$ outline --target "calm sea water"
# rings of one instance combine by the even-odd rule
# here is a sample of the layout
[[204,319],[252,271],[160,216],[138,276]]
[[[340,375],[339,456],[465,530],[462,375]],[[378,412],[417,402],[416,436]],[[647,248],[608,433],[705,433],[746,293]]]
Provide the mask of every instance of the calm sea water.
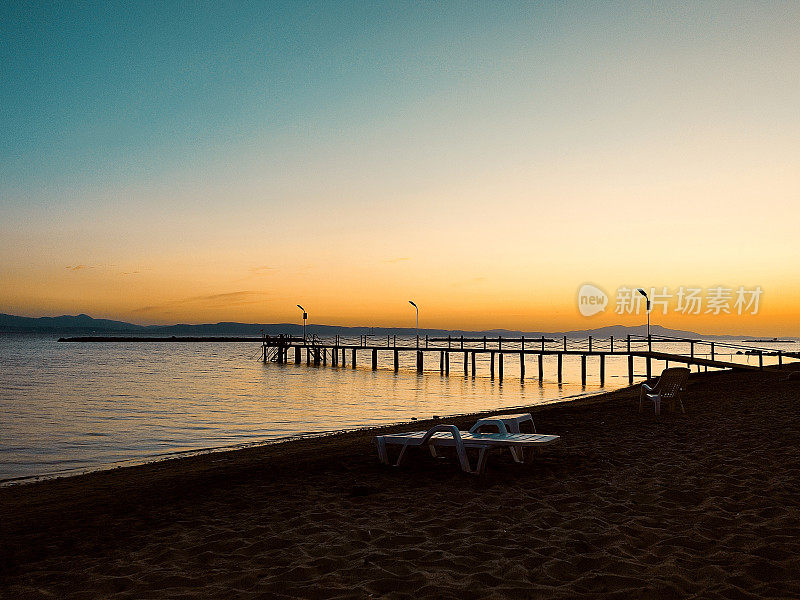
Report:
[[[519,357],[507,355],[504,361],[504,381],[490,380],[488,358],[478,358],[478,377],[463,377],[462,355],[452,354],[450,376],[439,375],[438,354],[426,356],[426,373],[415,373],[413,353],[406,353],[399,373],[393,372],[390,352],[381,352],[379,370],[371,371],[369,351],[358,352],[358,368],[345,367],[265,364],[259,361],[260,347],[255,343],[59,343],[53,335],[0,335],[0,481],[86,471],[162,458],[179,453],[265,442],[297,435],[313,434],[420,419],[550,402],[627,385],[627,360],[621,356],[607,359],[605,388],[600,388],[597,358],[589,358],[587,387],[580,386],[580,360],[573,357],[564,360],[564,385],[556,384],[556,357],[544,358],[544,380],[540,382],[535,357],[528,356],[525,380],[520,380]],[[637,382],[644,374],[644,361],[636,360]],[[797,343],[773,346],[797,351]],[[739,356],[741,362],[758,361],[755,357]],[[660,372],[664,363],[656,363],[654,373]]]

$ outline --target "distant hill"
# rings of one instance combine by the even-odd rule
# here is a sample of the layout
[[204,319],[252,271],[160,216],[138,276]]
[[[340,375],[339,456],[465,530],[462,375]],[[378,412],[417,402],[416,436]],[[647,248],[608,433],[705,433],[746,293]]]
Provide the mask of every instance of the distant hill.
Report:
[[84,314],[73,316],[42,317],[36,318],[18,316],[0,313],[0,330],[52,330],[56,331],[71,330],[88,330],[108,332],[112,331],[129,332],[146,329],[145,327],[125,322],[105,319],[96,319]]
[[[163,326],[144,326],[115,320],[95,319],[85,314],[32,318],[0,313],[0,332],[71,332],[136,335],[231,336],[259,336],[262,331],[271,335],[283,334],[302,335],[303,326],[295,323],[252,324],[232,322],[223,322],[212,324],[179,324]],[[527,337],[561,337],[565,335],[574,338],[590,336],[600,338],[615,337],[622,338],[628,335],[646,335],[646,325],[630,327],[615,325],[592,329],[550,332],[497,329],[476,331],[468,330],[420,329],[418,334],[436,337],[449,335],[471,337],[489,336],[518,337],[523,335]],[[377,337],[392,335],[415,335],[415,328],[348,327],[314,324],[307,327],[307,333],[323,336],[343,335],[347,336],[370,335]],[[743,340],[757,338],[750,336],[711,336],[688,331],[670,329],[655,325],[651,327],[651,334],[687,338],[712,338]]]

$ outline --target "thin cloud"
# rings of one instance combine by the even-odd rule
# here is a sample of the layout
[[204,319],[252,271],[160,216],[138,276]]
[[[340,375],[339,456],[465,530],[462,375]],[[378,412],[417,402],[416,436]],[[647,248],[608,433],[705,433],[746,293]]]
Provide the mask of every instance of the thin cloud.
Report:
[[381,262],[392,264],[411,260],[409,257],[398,257],[396,258],[386,259]]
[[116,268],[115,264],[102,264],[81,264],[69,265],[65,266],[65,269],[71,271],[79,271],[84,270],[95,269],[112,270]]
[[264,274],[270,271],[276,270],[274,269],[276,268],[269,266],[260,266],[258,267],[253,267],[250,269],[251,273],[258,275]]
[[465,280],[453,282],[451,285],[455,287],[467,286],[475,284],[479,284],[484,282],[488,279],[483,276],[479,276],[471,278]]
[[210,308],[224,308],[252,304],[256,304],[263,301],[264,292],[253,291],[248,290],[234,292],[197,296],[175,300],[159,304],[146,306],[135,309],[131,312],[137,313],[158,311],[163,312],[175,308],[188,305],[203,305]]

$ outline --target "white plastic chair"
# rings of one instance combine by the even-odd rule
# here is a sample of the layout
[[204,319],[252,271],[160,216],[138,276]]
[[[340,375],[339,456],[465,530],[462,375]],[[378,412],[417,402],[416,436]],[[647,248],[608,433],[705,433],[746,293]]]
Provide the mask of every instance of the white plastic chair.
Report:
[[685,410],[680,395],[684,388],[688,379],[690,372],[689,368],[677,367],[664,370],[655,385],[651,386],[646,383],[642,383],[640,391],[639,408],[640,413],[642,409],[642,403],[645,398],[653,401],[654,405],[655,414],[660,416],[661,401],[665,400],[673,404],[677,400],[680,404],[682,413],[685,414]]

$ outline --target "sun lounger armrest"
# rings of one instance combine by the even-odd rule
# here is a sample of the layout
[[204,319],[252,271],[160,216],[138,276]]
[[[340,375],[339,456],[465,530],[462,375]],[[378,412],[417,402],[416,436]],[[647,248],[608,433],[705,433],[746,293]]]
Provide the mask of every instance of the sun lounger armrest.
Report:
[[433,427],[426,432],[421,441],[421,445],[428,444],[433,435],[438,432],[445,432],[451,434],[456,444],[456,450],[462,469],[469,474],[473,472],[470,466],[466,451],[459,429],[454,425],[441,424]]
[[508,435],[508,430],[505,423],[502,418],[484,418],[477,421],[473,427],[468,431],[471,433],[477,433],[482,426],[493,426],[497,427],[499,433],[503,435]]

